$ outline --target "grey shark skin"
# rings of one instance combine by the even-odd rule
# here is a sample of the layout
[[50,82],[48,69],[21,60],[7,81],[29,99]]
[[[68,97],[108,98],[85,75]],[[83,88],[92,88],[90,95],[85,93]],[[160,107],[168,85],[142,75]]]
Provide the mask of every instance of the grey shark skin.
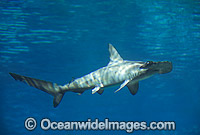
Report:
[[119,54],[114,47],[110,44],[109,43],[110,61],[108,65],[88,74],[80,78],[78,78],[69,83],[62,86],[63,85],[58,85],[55,83],[50,82],[19,75],[14,73],[8,73],[16,80],[18,80],[26,83],[29,85],[48,93],[55,97],[53,101],[54,107],[57,107],[65,93],[70,91],[75,93],[82,94],[85,90],[92,89],[92,94],[96,93],[102,94],[103,92],[103,88],[114,85],[121,84],[119,89],[114,92],[116,92],[120,90],[126,85],[133,96],[137,93],[139,86],[139,81],[140,81],[149,77],[155,74],[162,74],[167,73],[172,71],[172,63],[168,61],[157,62],[149,61],[145,62],[139,61],[131,61],[123,60]]

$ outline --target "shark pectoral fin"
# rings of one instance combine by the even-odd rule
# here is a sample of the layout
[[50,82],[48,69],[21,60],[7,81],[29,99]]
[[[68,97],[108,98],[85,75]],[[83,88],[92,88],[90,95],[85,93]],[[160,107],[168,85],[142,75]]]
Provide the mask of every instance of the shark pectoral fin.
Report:
[[93,89],[92,90],[92,94],[93,94],[100,90],[101,87],[97,86]]
[[119,86],[121,87],[114,92],[114,93],[118,92],[120,90],[130,82],[130,80],[126,80]]
[[105,90],[101,89],[96,92],[101,95],[104,91]]
[[131,94],[134,95],[137,93],[139,86],[139,82],[130,81],[127,85],[128,88]]

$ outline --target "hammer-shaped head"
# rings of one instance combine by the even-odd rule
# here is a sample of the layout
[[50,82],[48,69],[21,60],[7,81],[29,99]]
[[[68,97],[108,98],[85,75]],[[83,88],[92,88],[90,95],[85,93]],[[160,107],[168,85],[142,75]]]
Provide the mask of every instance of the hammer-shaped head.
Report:
[[148,69],[148,71],[153,72],[159,72],[157,73],[162,74],[167,73],[172,71],[172,62],[168,61],[152,62],[154,61],[147,61],[147,62],[139,68],[144,69]]

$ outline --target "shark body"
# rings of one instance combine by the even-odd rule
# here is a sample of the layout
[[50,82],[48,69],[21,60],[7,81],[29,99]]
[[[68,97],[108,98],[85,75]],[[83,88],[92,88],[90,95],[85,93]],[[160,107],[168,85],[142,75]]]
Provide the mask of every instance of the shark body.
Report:
[[20,75],[13,73],[8,73],[16,80],[18,80],[26,83],[29,85],[48,93],[55,97],[53,103],[55,108],[56,107],[57,107],[61,101],[65,93],[70,91],[73,92],[80,94],[89,89],[92,89],[92,94],[96,93],[102,94],[103,92],[103,88],[108,87],[114,85],[121,84],[119,90],[118,88],[115,92],[120,91],[123,87],[127,86],[131,94],[134,95],[137,93],[139,86],[139,81],[147,78],[157,73],[162,74],[166,73],[171,72],[172,68],[172,63],[168,61],[157,62],[149,61],[145,62],[139,61],[131,61],[123,60],[122,58],[114,47],[110,44],[109,43],[110,61],[108,65],[88,74],[80,78],[78,78],[67,84],[63,85],[58,85],[55,83],[50,82],[42,80],[32,78]]

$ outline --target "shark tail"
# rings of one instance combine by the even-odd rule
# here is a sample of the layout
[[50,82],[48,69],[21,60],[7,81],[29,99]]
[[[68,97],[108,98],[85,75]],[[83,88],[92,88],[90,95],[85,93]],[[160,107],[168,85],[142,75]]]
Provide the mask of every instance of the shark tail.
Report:
[[59,86],[55,83],[50,82],[42,80],[32,78],[20,75],[13,73],[9,73],[14,79],[25,83],[33,87],[34,87],[54,96],[53,104],[55,108],[56,107],[57,107],[61,101],[64,95],[64,91],[63,93],[62,90],[60,86]]

